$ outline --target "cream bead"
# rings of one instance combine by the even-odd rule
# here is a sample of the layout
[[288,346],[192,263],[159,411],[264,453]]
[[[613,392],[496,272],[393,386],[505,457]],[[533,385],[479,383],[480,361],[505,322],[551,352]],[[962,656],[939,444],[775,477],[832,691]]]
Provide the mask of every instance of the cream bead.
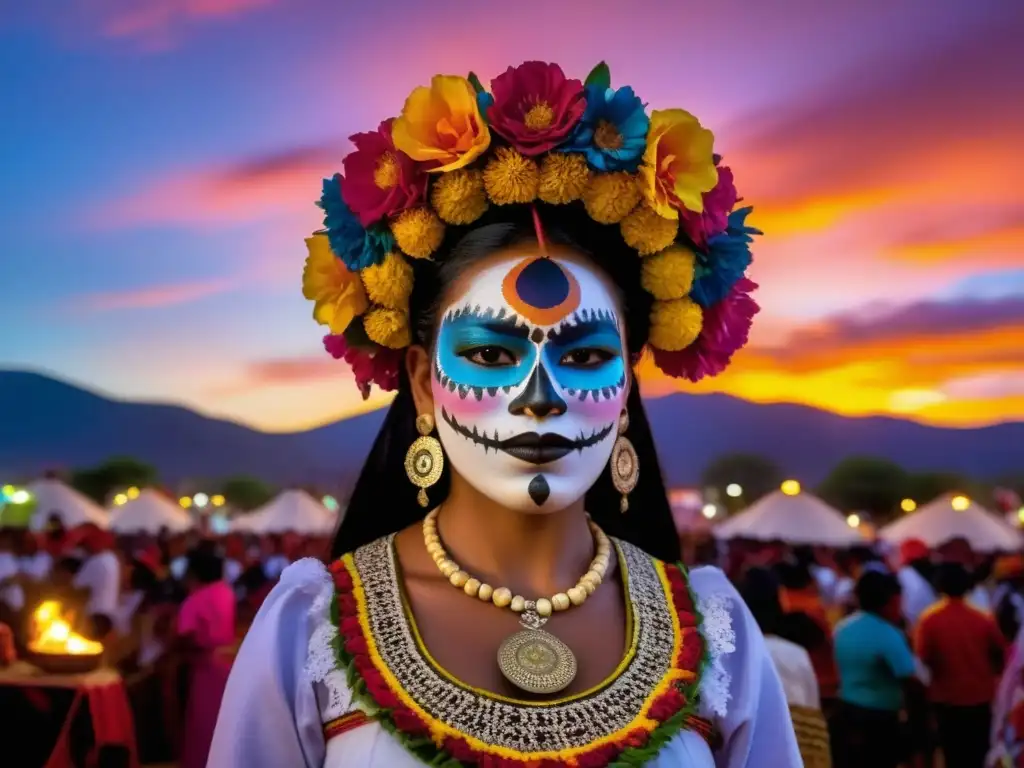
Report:
[[595,586],[599,586],[603,579],[602,574],[592,569],[584,575],[583,579],[593,581]]
[[494,591],[491,598],[494,605],[500,608],[508,606],[511,602],[512,598],[512,594],[510,589],[502,587],[495,590]]
[[592,582],[587,580],[581,580],[577,586],[581,588],[585,591],[588,596],[593,593],[596,589],[596,585]]
[[584,587],[576,586],[567,590],[566,594],[573,605],[578,606],[584,602],[588,594]]
[[463,587],[465,593],[470,596],[477,596],[481,583],[478,579],[470,577],[465,583]]
[[468,581],[470,577],[468,573],[462,570],[457,570],[450,575],[449,579],[452,585],[456,587],[463,587]]
[[444,560],[439,567],[440,571],[446,578],[450,578],[452,574],[459,570],[459,566],[452,560]]
[[517,595],[513,597],[510,606],[511,610],[515,612],[520,613],[525,610],[525,599],[522,595]]
[[486,583],[481,583],[476,596],[483,601],[491,601],[494,590],[492,586]]
[[553,606],[551,601],[546,598],[539,598],[536,602],[536,611],[539,616],[548,617],[551,615]]
[[556,593],[551,599],[551,603],[555,611],[563,611],[568,609],[571,604],[569,597],[564,593]]
[[427,550],[429,554],[433,557],[435,555],[444,553],[443,547],[437,541],[427,544]]
[[427,544],[435,543],[439,543],[440,540],[438,534],[432,530],[424,534],[424,539]]

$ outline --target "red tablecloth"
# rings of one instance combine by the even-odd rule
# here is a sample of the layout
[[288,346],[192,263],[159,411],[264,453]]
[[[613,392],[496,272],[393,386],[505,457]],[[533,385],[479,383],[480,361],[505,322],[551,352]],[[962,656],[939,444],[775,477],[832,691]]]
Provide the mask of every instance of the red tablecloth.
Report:
[[105,669],[78,675],[50,675],[25,662],[18,662],[5,669],[0,669],[0,686],[11,686],[23,689],[31,696],[33,691],[58,688],[75,691],[75,695],[65,718],[57,741],[44,768],[69,768],[73,767],[70,739],[71,726],[83,705],[87,708],[92,724],[94,738],[93,761],[101,746],[121,746],[129,751],[131,768],[138,768],[138,761],[132,713],[123,679],[116,671]]

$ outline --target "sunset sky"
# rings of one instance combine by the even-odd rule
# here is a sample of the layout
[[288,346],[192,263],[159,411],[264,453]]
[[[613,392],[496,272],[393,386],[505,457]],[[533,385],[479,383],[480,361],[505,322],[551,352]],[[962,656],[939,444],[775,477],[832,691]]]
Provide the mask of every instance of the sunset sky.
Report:
[[1024,419],[1024,8],[1020,0],[745,0],[590,2],[447,0],[353,3],[337,0],[0,0],[0,287],[0,366],[40,370],[117,397],[174,402],[270,430],[301,429],[365,409],[343,365],[322,353],[321,334],[300,291],[305,236],[321,223],[314,205],[322,178],[340,169],[348,137],[398,113],[408,93],[436,73],[479,73],[483,81],[529,58],[556,61],[580,79],[601,59],[609,61],[614,85],[631,85],[652,108],[685,107],[710,127],[764,236],[758,244],[752,271],[762,308],[751,343],[725,375],[695,387],[649,377],[647,392],[720,391],[757,401],[803,403],[851,415],[889,413],[937,424],[970,425]]

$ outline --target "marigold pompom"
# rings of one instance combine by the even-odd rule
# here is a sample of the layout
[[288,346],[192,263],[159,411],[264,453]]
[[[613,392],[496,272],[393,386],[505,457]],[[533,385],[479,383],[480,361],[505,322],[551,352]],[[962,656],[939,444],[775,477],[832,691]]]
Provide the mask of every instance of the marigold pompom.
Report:
[[372,302],[388,308],[406,311],[413,286],[413,268],[400,253],[390,252],[380,264],[370,266],[360,272],[367,295]]
[[415,258],[429,258],[442,242],[445,230],[444,224],[433,211],[421,207],[403,211],[389,223],[397,245],[404,253]]
[[536,199],[538,192],[540,173],[537,163],[508,147],[500,147],[495,152],[494,156],[487,164],[483,173],[484,183],[488,197],[497,205],[503,205],[519,203],[523,204],[532,202]]
[[472,224],[487,210],[488,202],[484,189],[483,176],[479,170],[461,169],[441,175],[433,185],[431,193],[431,202],[435,211],[442,220],[449,224],[462,226]]
[[620,222],[640,203],[641,191],[634,176],[626,172],[616,172],[614,173],[598,173],[592,174],[583,195],[583,202],[588,213],[594,221],[604,224],[615,224]]
[[621,221],[620,228],[624,241],[642,256],[648,256],[668,247],[674,242],[678,233],[679,223],[677,219],[667,219],[661,216],[648,205],[644,204],[639,206]]
[[411,337],[408,314],[404,311],[380,307],[369,310],[363,319],[364,329],[367,335],[371,340],[384,347],[391,349],[401,349],[408,346],[411,342]]
[[668,301],[685,298],[689,293],[694,281],[696,257],[690,249],[680,245],[672,245],[642,261],[641,281],[642,287],[657,300]]
[[702,328],[703,314],[699,305],[687,298],[682,298],[668,301],[655,301],[651,311],[651,326],[649,334],[649,341],[653,347],[667,351],[678,351],[684,349],[696,340]]
[[585,154],[554,152],[546,156],[541,163],[540,172],[539,197],[542,201],[552,204],[566,204],[581,198],[588,184],[590,174]]

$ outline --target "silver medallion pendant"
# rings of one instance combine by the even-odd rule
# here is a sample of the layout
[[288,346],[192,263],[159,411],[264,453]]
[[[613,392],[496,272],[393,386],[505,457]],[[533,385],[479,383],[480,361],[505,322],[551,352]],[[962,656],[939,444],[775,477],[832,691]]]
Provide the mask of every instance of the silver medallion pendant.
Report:
[[521,624],[526,628],[505,639],[498,650],[498,664],[506,679],[521,690],[536,694],[551,694],[559,692],[571,684],[577,673],[577,662],[570,648],[558,638],[542,629],[548,618],[537,615],[535,602],[529,600],[521,616]]

